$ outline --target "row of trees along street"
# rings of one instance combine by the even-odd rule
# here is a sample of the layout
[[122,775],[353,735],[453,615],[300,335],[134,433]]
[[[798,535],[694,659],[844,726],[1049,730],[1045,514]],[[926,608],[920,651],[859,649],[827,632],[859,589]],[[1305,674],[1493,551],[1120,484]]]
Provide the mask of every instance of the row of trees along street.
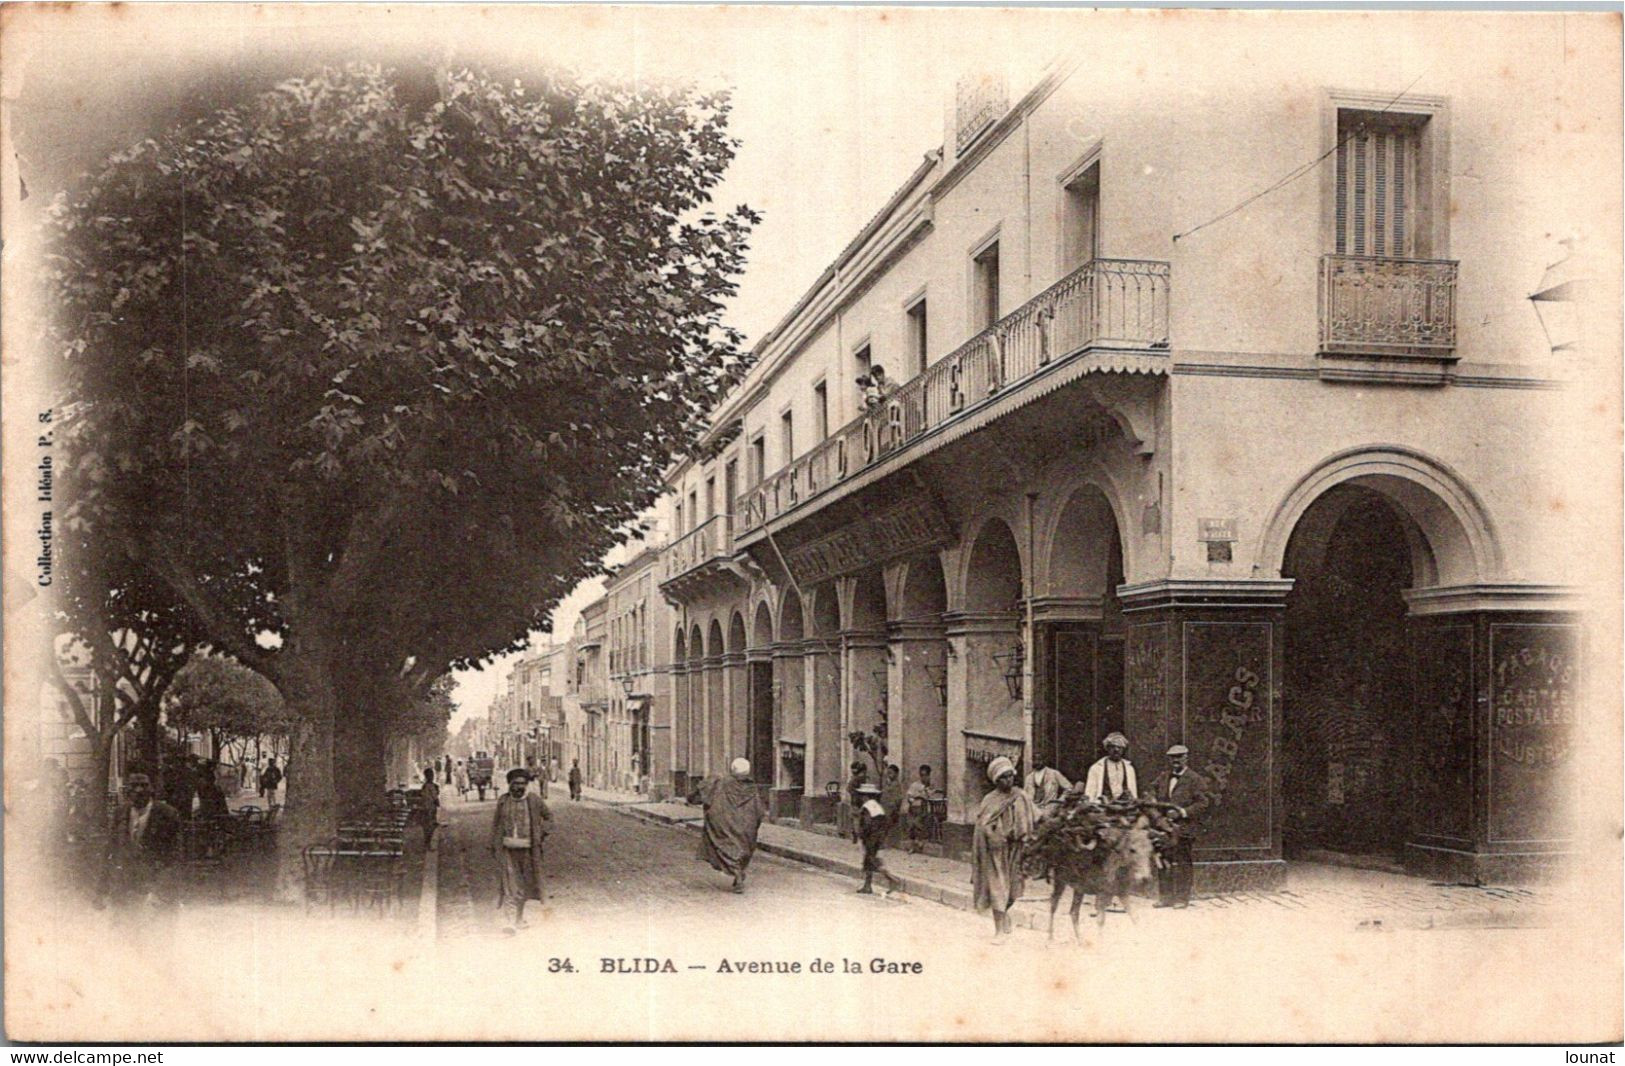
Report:
[[59,387],[60,627],[125,676],[134,717],[156,708],[180,667],[202,650],[236,660],[276,687],[291,725],[291,767],[280,839],[279,895],[296,893],[301,848],[333,834],[340,809],[382,799],[387,743],[449,711],[448,672],[521,647],[564,595],[630,534],[660,491],[663,466],[695,443],[708,410],[747,369],[739,335],[722,322],[756,217],[747,207],[716,214],[705,208],[736,147],[727,134],[728,99],[690,87],[629,87],[585,81],[564,72],[394,71],[359,65],[311,73],[121,150],[58,197],[46,214],[46,298],[54,314],[44,343]]

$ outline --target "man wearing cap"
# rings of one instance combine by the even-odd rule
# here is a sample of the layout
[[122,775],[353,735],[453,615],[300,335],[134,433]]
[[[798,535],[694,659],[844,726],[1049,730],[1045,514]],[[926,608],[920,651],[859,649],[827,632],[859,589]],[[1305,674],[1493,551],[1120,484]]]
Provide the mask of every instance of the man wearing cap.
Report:
[[975,907],[981,911],[992,909],[995,925],[995,943],[1002,943],[1011,930],[1008,908],[1023,894],[1024,882],[1020,859],[1023,839],[1033,828],[1037,813],[1027,793],[1016,787],[1016,772],[1011,760],[1003,756],[992,759],[987,772],[995,787],[982,800],[975,815],[973,837],[973,890]]
[[1162,804],[1172,824],[1172,831],[1162,853],[1163,863],[1158,872],[1159,901],[1155,906],[1183,908],[1189,905],[1192,892],[1193,868],[1192,850],[1200,816],[1209,809],[1212,801],[1210,784],[1207,779],[1187,767],[1189,751],[1183,744],[1175,744],[1168,749],[1169,768],[1158,776],[1153,785],[1153,799]]
[[745,758],[736,758],[731,763],[729,775],[714,777],[702,782],[689,800],[703,804],[705,811],[703,832],[697,857],[717,870],[733,876],[732,891],[743,894],[748,866],[756,848],[759,828],[766,815],[760,793],[750,779],[751,765]]
[[858,806],[856,815],[859,839],[863,848],[863,863],[864,883],[856,892],[863,894],[873,894],[872,879],[877,872],[885,879],[887,886],[884,895],[889,898],[899,883],[885,866],[879,854],[892,824],[892,817],[882,800],[883,790],[873,783],[865,782],[857,787]]
[[1130,743],[1121,732],[1112,732],[1101,743],[1107,755],[1092,764],[1087,773],[1084,790],[1086,796],[1090,799],[1107,803],[1138,798],[1136,774],[1133,765],[1125,757]]
[[545,839],[551,815],[543,797],[528,791],[529,775],[524,768],[513,768],[506,775],[509,792],[498,799],[491,834],[491,848],[499,866],[500,885],[499,906],[503,912],[504,933],[511,935],[519,928],[527,927],[522,914],[526,901],[543,899],[540,873]]
[[147,773],[131,773],[126,778],[127,801],[119,806],[112,823],[98,905],[104,905],[109,899],[142,898],[149,902],[159,902],[162,873],[175,860],[179,841],[180,817],[171,804],[155,799],[151,778]]

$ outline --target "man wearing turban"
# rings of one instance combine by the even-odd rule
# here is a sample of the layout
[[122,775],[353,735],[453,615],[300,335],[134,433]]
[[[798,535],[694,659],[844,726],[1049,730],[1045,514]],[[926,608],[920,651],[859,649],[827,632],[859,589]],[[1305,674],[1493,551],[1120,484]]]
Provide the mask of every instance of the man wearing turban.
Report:
[[759,830],[766,813],[759,791],[750,779],[751,764],[744,758],[736,758],[731,765],[729,775],[713,777],[703,782],[688,799],[705,807],[704,824],[698,858],[709,863],[715,869],[733,876],[732,891],[743,894],[747,869],[756,848]]
[[1121,732],[1112,732],[1102,742],[1106,755],[1091,766],[1087,773],[1084,791],[1087,798],[1108,803],[1137,798],[1137,781],[1134,766],[1125,756],[1130,744]]
[[1002,943],[1012,929],[1008,910],[1023,893],[1024,885],[1020,859],[1023,839],[1033,828],[1036,818],[1036,808],[1025,792],[1015,787],[1016,773],[1010,758],[998,757],[990,763],[987,773],[996,788],[983,797],[975,815],[973,839],[973,887],[975,907],[979,910],[992,910],[995,923],[995,943]]
[[542,796],[527,792],[530,778],[525,768],[513,768],[506,774],[510,792],[498,800],[491,831],[490,847],[499,865],[500,886],[499,905],[503,911],[503,931],[511,936],[516,929],[526,927],[522,912],[528,900],[542,900],[541,869],[544,843],[552,816]]

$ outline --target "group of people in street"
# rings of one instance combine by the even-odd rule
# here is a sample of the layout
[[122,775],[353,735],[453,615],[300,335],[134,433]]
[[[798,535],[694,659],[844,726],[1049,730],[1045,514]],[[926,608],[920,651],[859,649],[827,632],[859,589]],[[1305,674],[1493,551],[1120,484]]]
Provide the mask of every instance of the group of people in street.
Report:
[[1134,765],[1126,758],[1130,744],[1121,732],[1112,732],[1101,742],[1105,754],[1088,768],[1083,782],[1075,786],[1056,768],[1037,758],[1024,788],[1016,787],[1016,768],[1009,758],[992,759],[987,772],[994,787],[981,801],[974,818],[972,866],[976,909],[993,913],[996,940],[1004,940],[1012,929],[1008,909],[1023,896],[1025,885],[1020,861],[1023,839],[1070,794],[1079,789],[1087,799],[1105,804],[1137,802],[1155,805],[1168,832],[1158,872],[1158,907],[1188,908],[1193,882],[1193,846],[1201,819],[1214,802],[1208,779],[1189,768],[1189,749],[1181,743],[1167,748],[1168,766],[1141,794]]

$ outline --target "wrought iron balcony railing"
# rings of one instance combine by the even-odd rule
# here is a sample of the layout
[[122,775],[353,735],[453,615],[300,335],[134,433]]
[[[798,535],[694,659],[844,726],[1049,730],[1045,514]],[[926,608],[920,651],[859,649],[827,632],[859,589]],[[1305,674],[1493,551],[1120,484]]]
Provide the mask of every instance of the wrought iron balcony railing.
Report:
[[670,545],[665,552],[663,580],[669,580],[715,558],[730,556],[732,548],[732,516],[720,513],[713,516]]
[[1320,279],[1321,352],[1325,353],[1428,356],[1453,355],[1456,344],[1456,296],[1458,263],[1451,261],[1327,255],[1323,258]]
[[888,394],[879,405],[845,425],[807,453],[734,500],[738,536],[748,532],[947,423],[956,420],[1050,366],[1092,348],[1167,349],[1168,340],[1169,265],[1165,262],[1097,259],[1084,265]]

